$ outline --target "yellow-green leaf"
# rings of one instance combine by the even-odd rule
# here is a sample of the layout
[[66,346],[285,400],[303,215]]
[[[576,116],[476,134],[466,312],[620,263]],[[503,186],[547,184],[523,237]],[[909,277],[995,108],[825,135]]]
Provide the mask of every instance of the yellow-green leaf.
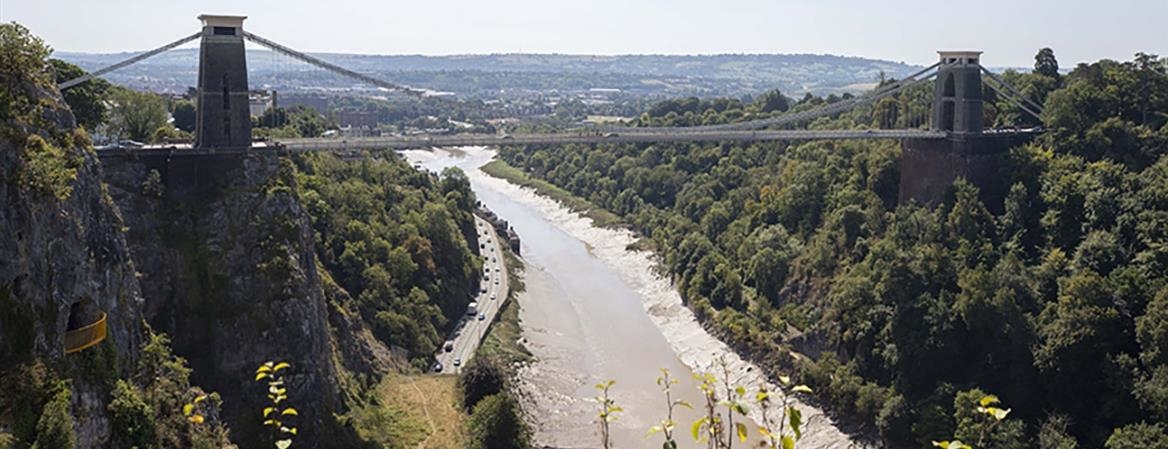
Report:
[[650,436],[663,431],[663,427],[659,425],[658,426],[654,426],[650,428],[647,432],[646,436]]
[[186,416],[190,416],[193,411],[194,407],[194,405],[188,403],[183,406],[183,414]]
[[207,399],[207,395],[205,394],[201,395],[199,395],[199,396],[195,398],[194,403],[197,404]]
[[788,411],[789,423],[793,430],[795,434],[796,439],[801,439],[801,411],[793,406],[789,406]]
[[263,409],[263,417],[267,418],[270,415],[276,411],[276,407],[267,407]]
[[763,436],[766,438],[772,438],[772,434],[768,428],[760,426],[758,428],[758,432]]
[[781,438],[781,443],[782,449],[795,449],[795,440],[791,436],[787,435],[783,435]]
[[188,417],[189,421],[196,424],[200,424],[204,422],[205,418],[201,415],[195,415]]
[[702,441],[702,438],[700,434],[702,426],[707,422],[709,418],[702,418],[695,421],[691,426],[691,435],[695,441]]
[[298,411],[293,408],[290,407],[285,409],[281,412],[281,416],[286,415],[298,416]]
[[735,423],[736,431],[738,437],[740,441],[745,442],[747,438],[747,426],[743,423],[739,422]]
[[740,386],[739,386],[735,388],[735,393],[739,396],[744,396],[746,391],[744,387]]
[[789,385],[790,383],[790,377],[788,376],[782,376],[782,374],[779,378],[780,382],[784,385]]
[[288,449],[291,445],[293,440],[289,439],[285,439],[283,440],[279,440],[275,442],[275,445],[277,449]]
[[809,387],[805,385],[799,385],[792,387],[792,392],[804,393],[808,393],[808,394],[812,393],[812,389]]
[[258,381],[268,377],[270,375],[266,372],[258,372],[255,377],[255,381]]
[[275,365],[273,368],[273,372],[278,372],[283,369],[289,368],[291,367],[290,363],[284,362],[280,362],[280,363]]
[[932,441],[932,445],[935,447],[938,447],[942,449],[948,449],[950,444],[949,441]]
[[759,391],[761,392],[756,393],[756,402],[761,402],[769,398],[770,394],[769,392]]
[[994,395],[987,395],[980,399],[979,405],[983,407],[987,407],[991,405],[999,403],[1000,401],[998,397]]
[[693,408],[691,404],[686,401],[682,400],[675,400],[673,405],[681,406],[692,410]]
[[999,421],[1003,420],[1010,413],[1011,409],[1003,409],[995,407],[979,407],[978,411],[989,415]]
[[264,426],[279,426],[280,423],[277,420],[271,419],[267,420],[266,419],[263,423]]

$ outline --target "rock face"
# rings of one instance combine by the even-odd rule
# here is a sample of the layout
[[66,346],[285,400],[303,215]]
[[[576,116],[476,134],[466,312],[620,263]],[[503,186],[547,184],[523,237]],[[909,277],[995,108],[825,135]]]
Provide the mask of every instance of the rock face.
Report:
[[391,367],[389,352],[376,341],[350,308],[348,296],[317,265],[311,221],[301,206],[295,188],[295,168],[289,160],[271,154],[206,158],[148,158],[105,161],[109,188],[127,220],[133,257],[142,270],[142,289],[148,300],[145,313],[152,326],[171,335],[176,353],[190,360],[193,381],[224,396],[224,413],[232,430],[232,439],[243,447],[257,447],[267,429],[261,429],[261,412],[266,402],[266,384],[253,381],[255,368],[267,361],[288,361],[294,366],[288,379],[289,404],[300,410],[298,447],[348,447],[351,443],[333,415],[344,412],[347,393],[377,379]]
[[[100,180],[100,164],[57,90],[28,85],[23,93],[42,109],[30,122],[13,119],[0,123],[0,336],[0,373],[26,363],[41,362],[72,381],[72,410],[78,448],[102,447],[109,433],[109,421],[105,411],[110,388],[101,376],[118,373],[134,363],[141,337],[140,316],[143,303],[119,213]],[[102,313],[107,314],[107,337],[100,345],[75,354],[65,355],[65,331],[98,321]],[[116,373],[93,373],[91,366],[102,366]]]

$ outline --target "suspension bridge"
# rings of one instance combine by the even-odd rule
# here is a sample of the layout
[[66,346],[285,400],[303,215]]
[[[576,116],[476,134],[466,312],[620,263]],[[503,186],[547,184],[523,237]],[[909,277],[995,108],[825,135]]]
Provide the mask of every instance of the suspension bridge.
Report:
[[[201,15],[202,27],[198,32],[58,85],[63,90],[200,39],[195,138],[193,144],[114,149],[100,152],[103,158],[155,155],[176,156],[222,156],[272,150],[292,152],[376,150],[481,145],[534,145],[627,143],[787,141],[868,139],[893,139],[902,142],[901,199],[934,200],[959,176],[980,184],[993,184],[1000,156],[1013,145],[1042,130],[986,129],[983,123],[983,85],[1023,112],[1040,118],[1043,108],[980,64],[980,52],[961,51],[939,52],[939,62],[901,79],[886,83],[862,95],[770,117],[725,124],[679,127],[594,126],[566,132],[510,134],[419,134],[353,138],[278,138],[263,142],[252,142],[245,42],[251,42],[296,60],[387,91],[422,96],[424,90],[398,84],[340,66],[244,30],[242,16]],[[871,122],[845,129],[821,129],[813,125],[818,118],[838,116],[853,110],[866,110]]]

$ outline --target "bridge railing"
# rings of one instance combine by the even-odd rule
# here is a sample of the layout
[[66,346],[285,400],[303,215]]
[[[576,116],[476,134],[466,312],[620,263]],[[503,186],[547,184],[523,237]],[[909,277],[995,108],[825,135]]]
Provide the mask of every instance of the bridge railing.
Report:
[[96,345],[103,341],[107,335],[107,314],[103,312],[98,320],[95,322],[77,329],[67,331],[64,337],[65,354],[69,354],[78,352]]

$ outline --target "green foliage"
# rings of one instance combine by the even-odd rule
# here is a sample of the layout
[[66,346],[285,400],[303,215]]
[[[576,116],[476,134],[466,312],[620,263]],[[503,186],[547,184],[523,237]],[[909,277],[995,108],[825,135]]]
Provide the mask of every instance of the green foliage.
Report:
[[153,444],[155,432],[155,411],[145,400],[140,390],[134,386],[123,380],[118,380],[113,393],[113,399],[108,406],[111,416],[111,443],[118,447],[136,447],[140,449],[154,448]]
[[505,387],[505,375],[502,368],[497,361],[482,357],[475,357],[461,370],[459,378],[459,386],[462,391],[462,402],[467,411],[471,411],[483,398],[503,392]]
[[112,133],[122,138],[142,142],[154,142],[153,138],[159,129],[168,126],[168,114],[165,101],[160,95],[144,92],[139,92],[123,88],[113,88],[110,98],[112,104],[109,123]]
[[392,152],[350,163],[325,154],[306,155],[296,161],[299,167],[295,175],[302,203],[312,217],[313,227],[318,236],[317,251],[321,262],[341,286],[352,295],[363,318],[370,323],[375,336],[388,345],[404,348],[420,370],[428,367],[449,326],[462,316],[478,285],[482,264],[471,249],[478,246],[473,217],[474,193],[452,172],[440,179],[414,169]]
[[997,396],[987,395],[979,388],[957,393],[954,402],[954,418],[956,422],[955,438],[966,442],[979,449],[1023,449],[1028,447],[1024,432],[1024,424],[1017,420],[1005,420],[1011,410],[999,408]]
[[1168,449],[1168,432],[1163,424],[1149,424],[1145,422],[1141,422],[1122,427],[1115,430],[1106,441],[1104,449]]
[[1075,438],[1068,434],[1069,421],[1065,416],[1059,415],[1050,415],[1043,423],[1040,429],[1037,437],[1038,443],[1038,449],[1078,449],[1078,443]]
[[52,84],[52,78],[46,68],[46,59],[51,51],[40,38],[35,36],[26,28],[18,23],[13,22],[0,24],[0,59],[6,62],[0,66],[0,121],[6,121],[12,118],[23,118],[29,122],[36,116],[35,111],[40,105],[30,100],[37,87],[46,88]]
[[327,130],[335,128],[336,124],[314,109],[298,105],[290,108],[270,108],[259,117],[253,118],[253,131],[258,136],[283,137],[319,137]]
[[36,439],[32,445],[31,449],[71,449],[75,447],[76,441],[70,403],[71,391],[67,386],[58,390],[45,405],[36,424]]
[[53,197],[60,201],[68,199],[72,193],[73,183],[76,179],[78,162],[65,150],[47,141],[39,135],[29,134],[23,147],[22,156],[25,162],[25,166],[18,177],[24,187],[39,193]]
[[1035,57],[1034,72],[1037,74],[1057,79],[1059,76],[1059,68],[1057,60],[1052,49],[1048,48],[1041,48]]
[[171,112],[174,127],[182,131],[193,133],[195,130],[197,119],[197,111],[194,103],[187,100],[181,100],[175,104]]
[[470,416],[468,426],[470,436],[469,449],[524,449],[530,447],[530,430],[521,416],[518,402],[507,393],[501,393],[483,398],[474,408]]
[[[63,96],[73,113],[78,125],[88,130],[94,130],[107,122],[108,118],[107,108],[105,103],[108,99],[108,93],[111,87],[109,82],[100,78],[96,78],[62,91]],[[49,60],[55,74],[55,82],[59,84],[66,81],[84,76],[87,72],[77,66],[55,58]]]

